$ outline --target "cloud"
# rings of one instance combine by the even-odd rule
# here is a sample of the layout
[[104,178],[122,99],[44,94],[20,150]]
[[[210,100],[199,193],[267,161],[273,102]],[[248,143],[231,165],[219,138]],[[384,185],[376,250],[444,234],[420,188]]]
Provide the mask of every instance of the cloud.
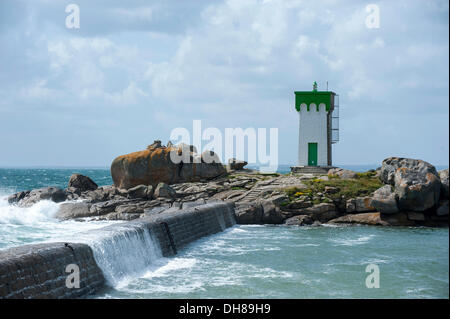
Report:
[[[0,134],[10,156],[0,159],[0,165],[31,165],[30,157],[25,156],[9,138],[13,133],[23,146],[31,144],[29,130],[34,129],[42,153],[42,164],[64,164],[70,154],[75,165],[107,165],[117,155],[144,147],[155,139],[168,140],[171,128],[179,126],[191,127],[193,119],[202,119],[207,127],[279,127],[280,163],[296,163],[298,125],[293,103],[293,90],[310,90],[313,81],[318,81],[320,90],[328,87],[341,95],[341,142],[335,146],[334,159],[337,164],[379,163],[388,150],[395,150],[400,155],[421,157],[435,163],[448,163],[448,4],[444,1],[380,1],[380,29],[367,29],[365,5],[359,1],[267,1],[247,0],[162,2],[128,1],[126,8],[122,1],[79,1],[81,29],[66,29],[64,23],[66,2],[40,1],[3,1],[0,6],[0,45]],[[81,137],[86,153],[75,152],[69,142],[79,143]],[[53,134],[54,144],[47,143],[49,134],[57,129],[66,130],[61,136]],[[52,148],[56,143],[63,156]],[[104,152],[97,152],[99,145],[104,145]]]

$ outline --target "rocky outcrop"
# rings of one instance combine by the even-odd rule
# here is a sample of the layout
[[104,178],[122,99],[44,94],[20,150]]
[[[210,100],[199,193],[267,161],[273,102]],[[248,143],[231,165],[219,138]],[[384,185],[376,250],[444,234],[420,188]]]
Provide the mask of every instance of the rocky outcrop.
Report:
[[381,214],[378,212],[373,212],[371,213],[350,214],[333,219],[328,222],[330,224],[355,224],[370,225],[379,226],[379,225],[383,226],[387,226],[390,224],[387,222],[382,220],[381,218]]
[[377,211],[386,214],[390,214],[397,213],[399,210],[397,205],[397,201],[396,196],[392,190],[392,185],[385,185],[374,192],[370,205],[374,207]]
[[[145,152],[145,156],[130,154],[122,158],[121,163],[127,162],[132,171],[137,174],[131,183],[128,175],[118,181],[121,186],[125,183],[127,187],[119,187],[115,185],[103,186],[95,188],[88,177],[77,174],[72,175],[67,189],[49,188],[20,192],[9,197],[10,203],[21,205],[30,205],[42,199],[58,201],[67,200],[72,202],[61,204],[56,217],[62,219],[75,219],[89,217],[98,220],[131,220],[166,211],[176,211],[183,207],[189,207],[214,201],[234,202],[236,206],[236,218],[239,224],[319,225],[325,223],[358,223],[370,225],[439,226],[448,224],[448,199],[437,200],[437,184],[440,189],[445,187],[445,171],[440,172],[442,182],[431,165],[419,160],[392,158],[386,159],[380,169],[363,174],[337,169],[330,171],[330,175],[318,178],[311,174],[280,175],[276,174],[262,174],[248,169],[234,170],[232,174],[224,174],[216,177],[212,180],[202,179],[194,181],[182,182],[187,175],[183,173],[187,163],[183,162],[174,166],[165,161],[165,156],[170,156],[170,149],[175,149],[202,163],[203,156],[208,157],[211,153],[196,154],[196,149],[192,146],[184,144],[166,147],[156,140]],[[175,183],[160,182],[155,185],[142,183],[129,187],[127,186],[140,181],[148,181],[150,171],[156,176],[170,176],[170,169],[174,169]],[[376,189],[381,184],[376,176],[377,171],[380,178],[391,183]],[[343,179],[353,176],[354,180],[337,180],[336,175]],[[155,170],[161,165],[160,175]],[[196,180],[201,175],[195,175]],[[143,176],[137,176],[142,172]]]
[[176,193],[176,192],[173,188],[168,185],[164,183],[159,183],[156,188],[155,193],[155,197],[156,197],[175,198],[177,194]]
[[226,173],[224,166],[220,162],[220,160],[214,152],[206,151],[199,155],[196,153],[194,148],[185,144],[181,144],[177,146],[167,147],[161,146],[160,142],[157,141],[145,150],[117,157],[112,163],[111,168],[111,175],[116,187],[127,189],[140,185],[151,185],[155,187],[161,182],[169,184],[200,181],[214,178]]
[[72,174],[69,180],[68,185],[69,188],[73,188],[79,190],[80,192],[87,191],[95,190],[99,187],[98,186],[93,180],[86,176],[79,174]]
[[310,217],[314,221],[318,221],[324,223],[339,216],[335,205],[330,203],[321,203],[309,207],[293,210],[286,211],[283,207],[283,214],[286,220],[299,215],[306,215]]
[[313,204],[309,198],[299,198],[290,202],[284,206],[282,208],[283,211],[290,212],[295,212],[301,209],[308,208],[313,206]]
[[336,210],[336,208],[334,204],[324,203],[320,203],[322,204],[317,204],[309,208],[304,209],[303,211],[310,215],[311,217],[314,221],[318,221],[322,223],[325,223],[332,219],[333,219],[339,216],[339,214]]
[[406,211],[424,211],[438,205],[439,200],[441,185],[439,176],[434,166],[424,161],[420,160],[394,157],[391,157],[384,160],[382,164],[380,179],[387,184],[393,185],[395,189],[395,193],[398,203],[398,209]]
[[449,169],[445,169],[438,172],[439,174],[440,179],[441,183],[441,198],[448,199],[449,197]]
[[88,217],[92,215],[90,211],[90,204],[80,202],[82,203],[63,203],[60,205],[55,217],[61,220],[74,219],[79,218]]
[[371,203],[372,202],[372,198],[368,196],[364,197],[359,197],[347,200],[346,205],[346,212],[349,213],[354,213],[371,212],[376,210]]
[[263,209],[261,203],[238,203],[235,207],[236,220],[238,224],[261,224],[262,222]]
[[417,212],[401,212],[393,214],[382,214],[378,212],[371,212],[373,213],[350,214],[328,221],[329,224],[355,224],[379,226],[442,226],[446,225],[445,220],[435,220],[436,218]]
[[30,206],[42,200],[50,200],[56,202],[63,202],[67,197],[67,193],[63,190],[57,187],[43,187],[45,188],[35,189],[30,191],[22,192],[17,193],[8,197],[8,202],[11,204],[15,203],[22,207]]
[[429,163],[422,160],[407,158],[394,157],[390,157],[382,160],[382,165],[380,171],[380,179],[386,184],[395,185],[395,173],[399,168],[403,168],[410,169],[419,174],[424,175],[431,173],[437,176],[437,172],[434,166]]
[[30,191],[29,190],[27,191],[21,191],[12,195],[10,195],[7,199],[9,204],[16,204],[20,202],[23,199],[29,195]]
[[67,200],[82,200],[87,202],[92,203],[100,202],[110,200],[119,199],[127,196],[127,192],[121,192],[113,186],[103,186],[91,191],[86,191],[82,192],[78,189],[70,187],[65,190],[67,194]]
[[275,205],[273,201],[269,200],[264,200],[251,203],[237,203],[235,207],[236,219],[239,224],[282,224],[285,218],[282,213],[280,209]]
[[262,210],[263,210],[262,221],[263,224],[282,224],[284,220],[284,218],[279,207],[275,205],[274,201],[269,200],[265,200],[261,202]]
[[128,198],[133,199],[139,198],[144,199],[152,199],[153,193],[153,186],[139,185],[132,188],[128,189],[126,193]]
[[314,221],[309,215],[299,215],[292,217],[285,220],[285,224],[289,226],[304,226],[311,225],[315,222]]
[[424,211],[434,207],[439,203],[440,188],[441,187],[439,178],[434,174],[430,173],[422,174],[407,168],[399,168],[395,174],[395,192],[398,198],[398,205],[400,210]]

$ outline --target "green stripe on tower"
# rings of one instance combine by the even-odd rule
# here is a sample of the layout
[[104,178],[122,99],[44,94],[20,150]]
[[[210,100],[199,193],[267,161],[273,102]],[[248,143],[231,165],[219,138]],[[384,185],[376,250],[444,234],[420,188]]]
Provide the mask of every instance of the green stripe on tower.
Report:
[[333,92],[329,91],[295,91],[295,107],[297,111],[300,111],[300,105],[304,103],[307,105],[307,111],[311,110],[310,109],[310,104],[312,103],[316,104],[317,110],[318,112],[319,104],[323,103],[326,107],[326,111],[330,111]]

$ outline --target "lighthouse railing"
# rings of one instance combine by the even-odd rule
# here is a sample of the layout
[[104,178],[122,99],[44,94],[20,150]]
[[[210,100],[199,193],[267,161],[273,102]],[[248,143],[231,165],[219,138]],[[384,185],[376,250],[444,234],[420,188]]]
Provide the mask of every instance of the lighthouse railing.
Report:
[[336,94],[334,97],[334,108],[331,117],[332,121],[331,130],[332,136],[331,141],[333,144],[338,142],[339,140],[339,95]]

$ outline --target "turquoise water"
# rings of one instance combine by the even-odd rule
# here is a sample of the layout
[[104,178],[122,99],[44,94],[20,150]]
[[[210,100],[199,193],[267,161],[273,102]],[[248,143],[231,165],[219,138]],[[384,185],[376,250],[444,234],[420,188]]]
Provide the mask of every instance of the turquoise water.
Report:
[[84,168],[70,169],[67,168],[63,169],[34,168],[0,168],[0,194],[11,194],[16,192],[49,186],[55,186],[63,188],[67,187],[68,180],[73,173],[78,173],[89,176],[92,179],[100,186],[113,184],[109,169],[88,169]]
[[90,176],[99,185],[109,185],[113,183],[108,169],[12,169],[0,168],[0,249],[26,244],[41,242],[56,241],[60,241],[76,233],[88,230],[102,227],[112,222],[91,222],[87,223],[71,221],[60,222],[53,218],[58,209],[59,204],[48,201],[42,201],[28,208],[21,208],[7,204],[7,196],[19,191],[32,189],[49,186],[66,187],[71,174],[75,173],[79,173]]
[[[174,258],[164,258],[156,262],[154,267],[139,277],[120,287],[108,289],[94,297],[101,298],[449,298],[449,284],[448,229],[414,228],[387,228],[362,226],[340,227],[299,227],[239,225],[222,233],[199,240],[184,249]],[[380,288],[367,288],[365,282],[368,275],[365,270],[368,264],[378,264],[380,276]]]
[[[238,225],[224,232],[200,240],[182,249],[175,258],[156,258],[148,268],[140,269],[139,273],[113,287],[107,289],[92,297],[97,298],[449,298],[449,240],[448,229],[356,226],[348,227],[299,227]],[[29,208],[23,208],[7,205],[6,196],[16,191],[46,186],[66,187],[70,174],[77,172],[90,176],[99,185],[112,184],[108,169],[0,169],[0,249],[36,242],[71,240],[84,231],[102,227],[113,222],[81,222],[73,221],[59,222],[53,217],[60,205],[49,201],[43,201]],[[380,288],[366,288],[365,281],[368,274],[365,270],[368,264],[378,265],[380,272]]]

